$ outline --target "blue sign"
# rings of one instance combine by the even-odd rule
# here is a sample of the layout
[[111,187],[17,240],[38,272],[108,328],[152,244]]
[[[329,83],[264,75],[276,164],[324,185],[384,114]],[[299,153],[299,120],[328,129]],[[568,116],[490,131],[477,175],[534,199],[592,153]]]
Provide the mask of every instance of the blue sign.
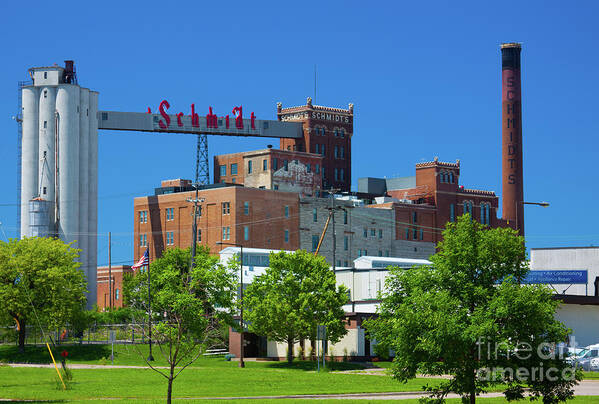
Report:
[[523,282],[529,284],[587,284],[588,280],[588,270],[530,270]]

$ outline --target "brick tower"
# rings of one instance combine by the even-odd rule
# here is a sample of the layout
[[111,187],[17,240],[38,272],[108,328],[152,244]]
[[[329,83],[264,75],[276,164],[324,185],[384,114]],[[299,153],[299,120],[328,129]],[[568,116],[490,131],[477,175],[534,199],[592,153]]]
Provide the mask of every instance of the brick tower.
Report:
[[282,108],[282,103],[277,103],[277,112],[278,120],[285,121],[299,121],[303,123],[304,139],[281,139],[280,148],[284,150],[301,151],[319,154],[324,157],[321,168],[323,189],[337,188],[343,191],[350,191],[351,183],[351,140],[353,133],[353,104],[349,104],[348,109],[325,107],[312,104],[312,99],[308,96],[306,105],[286,108]]
[[521,45],[517,43],[506,43],[501,45],[502,61],[502,213],[504,219],[514,224],[514,228],[518,230],[520,234],[524,236],[523,183],[522,131],[521,102],[521,84],[520,61]]

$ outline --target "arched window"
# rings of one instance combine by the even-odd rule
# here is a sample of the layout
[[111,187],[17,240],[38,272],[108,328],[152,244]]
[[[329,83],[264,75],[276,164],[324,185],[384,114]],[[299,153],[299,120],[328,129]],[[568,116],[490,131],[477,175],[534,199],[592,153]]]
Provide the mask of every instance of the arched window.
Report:
[[473,215],[472,209],[473,205],[471,201],[464,201],[463,204],[463,214],[467,214],[466,213],[470,214],[472,221]]
[[449,181],[450,183],[454,183],[454,176],[453,172],[450,172],[449,175]]
[[481,224],[491,225],[490,224],[490,205],[487,203],[482,203],[481,206],[481,216],[480,220]]

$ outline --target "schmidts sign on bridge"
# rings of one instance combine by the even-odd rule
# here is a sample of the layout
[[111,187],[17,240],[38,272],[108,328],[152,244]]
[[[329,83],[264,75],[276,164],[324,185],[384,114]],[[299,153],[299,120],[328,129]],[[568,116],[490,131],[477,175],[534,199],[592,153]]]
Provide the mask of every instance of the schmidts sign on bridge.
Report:
[[283,122],[276,120],[266,120],[256,119],[254,112],[250,113],[248,118],[244,118],[242,105],[232,108],[231,115],[218,116],[213,111],[212,107],[208,107],[207,115],[200,115],[195,109],[195,105],[191,104],[189,116],[181,112],[174,114],[169,114],[170,104],[166,99],[159,104],[158,114],[152,113],[149,107],[147,113],[107,111],[98,111],[98,129],[152,132],[210,134],[217,135],[285,138],[303,138],[302,123],[290,122]]

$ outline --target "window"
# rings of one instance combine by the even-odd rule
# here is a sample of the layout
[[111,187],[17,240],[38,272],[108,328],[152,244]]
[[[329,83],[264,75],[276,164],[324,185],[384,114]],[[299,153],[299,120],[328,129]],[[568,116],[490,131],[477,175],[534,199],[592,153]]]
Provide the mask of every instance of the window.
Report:
[[47,192],[47,187],[43,187],[43,194],[45,195]]
[[[339,150],[337,145],[335,145],[334,150],[334,157],[337,158],[339,157]],[[336,136],[336,131],[335,134]]]
[[119,300],[120,295],[120,291],[117,287],[115,290],[115,300]]
[[287,219],[289,216],[289,207],[287,204],[284,208],[284,215]]
[[167,208],[166,211],[166,217],[167,221],[175,220],[174,219],[174,208]]
[[320,168],[319,164],[316,164],[315,167],[315,173],[318,174],[320,173]]
[[290,151],[291,151],[291,146],[287,146],[287,150]]
[[363,237],[366,238],[368,237],[368,230],[365,226],[363,229]]
[[340,170],[340,181],[344,181],[344,170],[342,167]]
[[408,241],[410,237],[408,236],[410,235],[409,232],[409,228],[405,228],[405,237]]
[[174,232],[171,231],[166,233],[166,244],[169,245],[173,245],[174,243]]
[[343,213],[343,222],[344,224],[348,224],[348,214],[347,210],[344,210]]
[[412,215],[412,221],[413,223],[417,223],[417,212],[413,212]]
[[388,257],[389,257],[389,250],[386,250],[385,252],[385,256]]
[[359,249],[358,252],[358,257],[360,257],[364,254],[362,254],[362,249]]
[[237,175],[238,171],[238,168],[237,163],[233,163],[232,165],[231,163],[230,169],[231,175]]
[[47,72],[44,72],[44,79],[47,79]]
[[230,214],[230,202],[223,202],[222,205],[222,214],[225,215]]
[[472,202],[466,201],[464,202],[463,203],[463,213],[466,214],[466,213],[470,214],[472,221]]
[[310,173],[311,171],[311,164],[307,163],[309,164],[306,164],[306,169],[307,173]]
[[344,266],[346,267],[350,266],[348,264],[348,261],[344,261]]
[[227,226],[222,228],[222,240],[230,240],[230,227]]
[[44,129],[48,128],[47,127],[47,121],[44,121],[43,126]]
[[319,240],[319,236],[317,235],[312,235],[312,252],[315,252],[318,246]]
[[371,238],[372,237],[376,237],[376,229],[372,228],[370,231]]
[[319,144],[315,144],[315,153],[317,154],[321,153],[319,152],[320,148]]
[[247,241],[249,240],[249,226],[244,226],[244,240]]
[[384,238],[383,237],[383,230],[381,229],[380,228],[378,232],[379,238],[380,239]]
[[244,202],[244,215],[249,215],[249,202],[245,201],[247,202]]
[[226,165],[220,165],[220,176],[226,176]]
[[317,208],[313,208],[313,222],[317,222]]
[[197,236],[197,240],[195,241],[200,242],[202,241],[202,233],[201,229],[198,229]]
[[251,174],[252,172],[252,160],[249,160],[248,163],[248,174]]
[[340,158],[343,159],[344,159],[344,147],[342,146],[340,146]]
[[284,170],[284,171],[288,171],[288,160],[283,160]]
[[420,229],[420,240],[423,240],[424,236],[423,231],[423,229]]
[[454,183],[454,176],[453,172],[450,172],[449,175],[449,181],[450,183]]
[[481,224],[485,224],[489,225],[490,223],[490,205],[486,203],[482,203],[484,204],[481,204],[481,208],[480,220]]
[[140,223],[147,223],[147,215],[148,211],[140,211],[139,214],[139,219]]
[[341,265],[341,260],[337,260],[336,265],[338,267],[342,266]]
[[231,180],[231,183],[235,184],[236,183],[236,179],[234,176]]
[[338,181],[338,169],[336,168],[334,168],[334,180],[337,181]]
[[454,204],[450,204],[450,222],[454,222],[455,220],[455,206]]
[[273,170],[277,170],[278,168],[278,160],[277,158],[273,158],[273,161],[272,166]]
[[337,137],[338,137],[338,131],[336,128],[334,131],[334,136]]
[[349,238],[348,236],[344,236],[344,251],[348,251],[349,247]]
[[140,247],[146,247],[147,245],[147,235],[145,234],[141,234],[139,235],[140,243]]
[[278,190],[279,188],[279,187],[276,183],[273,187],[274,190]]
[[268,161],[267,159],[263,159],[263,163],[262,165],[263,171],[267,171],[268,167]]
[[289,241],[289,230],[287,229],[285,229],[284,234],[284,240],[287,244]]
[[383,256],[383,254],[382,250],[378,250],[378,256],[381,257]]
[[344,129],[341,129],[340,132],[340,137],[344,138],[343,137],[345,136]]
[[323,145],[325,144],[321,145],[321,153],[324,157],[325,155],[325,145]]
[[415,227],[413,230],[413,238],[414,240],[418,240],[418,231]]

